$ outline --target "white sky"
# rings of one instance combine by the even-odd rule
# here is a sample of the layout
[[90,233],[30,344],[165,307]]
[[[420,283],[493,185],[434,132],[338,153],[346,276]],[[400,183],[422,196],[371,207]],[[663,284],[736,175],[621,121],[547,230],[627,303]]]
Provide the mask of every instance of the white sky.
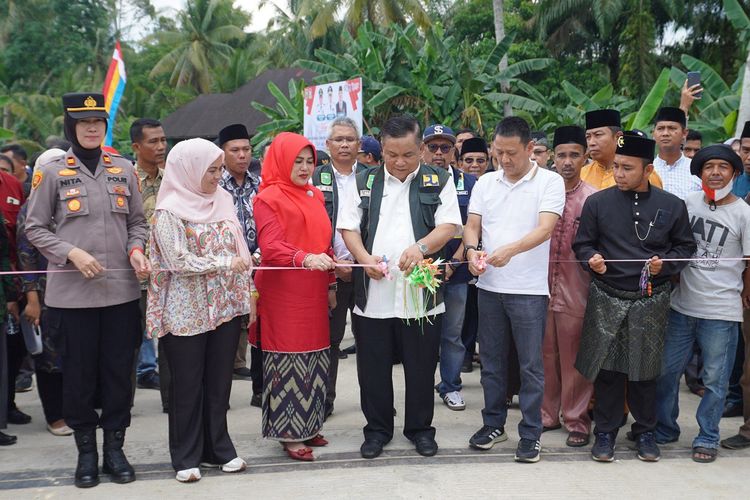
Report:
[[[269,20],[274,15],[274,9],[270,6],[266,6],[262,9],[258,7],[259,0],[235,0],[234,4],[252,15],[252,22],[248,29],[250,31],[257,31],[265,28]],[[151,0],[152,5],[158,10],[162,10],[162,14],[168,14],[170,10],[179,9],[184,6],[186,0]],[[271,0],[269,1],[283,8],[286,3],[284,0]]]

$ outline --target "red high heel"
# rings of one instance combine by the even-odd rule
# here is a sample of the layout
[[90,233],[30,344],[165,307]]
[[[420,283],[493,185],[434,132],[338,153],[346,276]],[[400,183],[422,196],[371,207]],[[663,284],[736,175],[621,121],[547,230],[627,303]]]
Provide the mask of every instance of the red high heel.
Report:
[[308,440],[304,441],[304,443],[308,446],[316,447],[320,447],[328,445],[330,443],[320,434],[319,434],[314,437]]
[[295,450],[292,450],[284,446],[284,449],[289,458],[296,460],[303,461],[314,461],[313,450],[309,448],[303,448]]

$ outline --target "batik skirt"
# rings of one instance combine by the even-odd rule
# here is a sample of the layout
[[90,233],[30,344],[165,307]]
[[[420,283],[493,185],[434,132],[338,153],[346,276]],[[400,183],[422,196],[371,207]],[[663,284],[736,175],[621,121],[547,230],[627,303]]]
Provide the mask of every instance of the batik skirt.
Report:
[[262,432],[265,438],[285,442],[301,442],[315,437],[320,431],[323,424],[329,365],[329,348],[319,351],[304,353],[289,353],[263,352],[263,379]]

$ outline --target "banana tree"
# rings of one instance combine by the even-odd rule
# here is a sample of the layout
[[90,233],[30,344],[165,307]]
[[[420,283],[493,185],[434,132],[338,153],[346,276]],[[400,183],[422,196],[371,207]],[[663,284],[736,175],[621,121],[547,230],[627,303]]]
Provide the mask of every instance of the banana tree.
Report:
[[[748,44],[745,66],[740,72],[742,80],[742,88],[740,95],[739,111],[735,120],[734,133],[734,137],[739,137],[745,122],[750,120],[750,44]],[[750,20],[740,4],[737,0],[724,0],[724,9],[727,17],[735,28],[739,31],[740,39],[745,42],[750,41]]]
[[[738,109],[741,105],[740,91],[742,84],[742,76],[730,84],[726,82],[708,63],[684,54],[681,59],[682,64],[690,71],[700,71],[703,90],[702,98],[695,101],[689,122],[688,127],[699,131],[704,135],[707,142],[717,142],[733,136],[739,136],[739,132],[735,132],[739,125],[740,129],[744,123],[739,117]],[[670,72],[670,79],[675,86],[681,88],[686,78],[686,74],[680,69],[673,67]],[[741,68],[740,75],[745,72]]]
[[257,127],[256,132],[252,139],[253,146],[261,147],[272,140],[278,134],[285,131],[301,133],[304,125],[304,100],[303,93],[305,86],[304,80],[290,80],[288,86],[288,96],[284,94],[274,82],[268,82],[268,89],[277,101],[275,107],[270,107],[254,101],[250,104],[255,108],[268,116],[269,121]]

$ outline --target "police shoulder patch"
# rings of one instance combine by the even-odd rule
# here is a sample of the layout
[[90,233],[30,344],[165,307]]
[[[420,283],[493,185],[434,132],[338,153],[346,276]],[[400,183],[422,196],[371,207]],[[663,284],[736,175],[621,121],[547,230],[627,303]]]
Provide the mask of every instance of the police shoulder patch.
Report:
[[43,174],[41,171],[37,170],[33,175],[32,180],[32,189],[36,189],[39,185],[41,182],[43,178]]

